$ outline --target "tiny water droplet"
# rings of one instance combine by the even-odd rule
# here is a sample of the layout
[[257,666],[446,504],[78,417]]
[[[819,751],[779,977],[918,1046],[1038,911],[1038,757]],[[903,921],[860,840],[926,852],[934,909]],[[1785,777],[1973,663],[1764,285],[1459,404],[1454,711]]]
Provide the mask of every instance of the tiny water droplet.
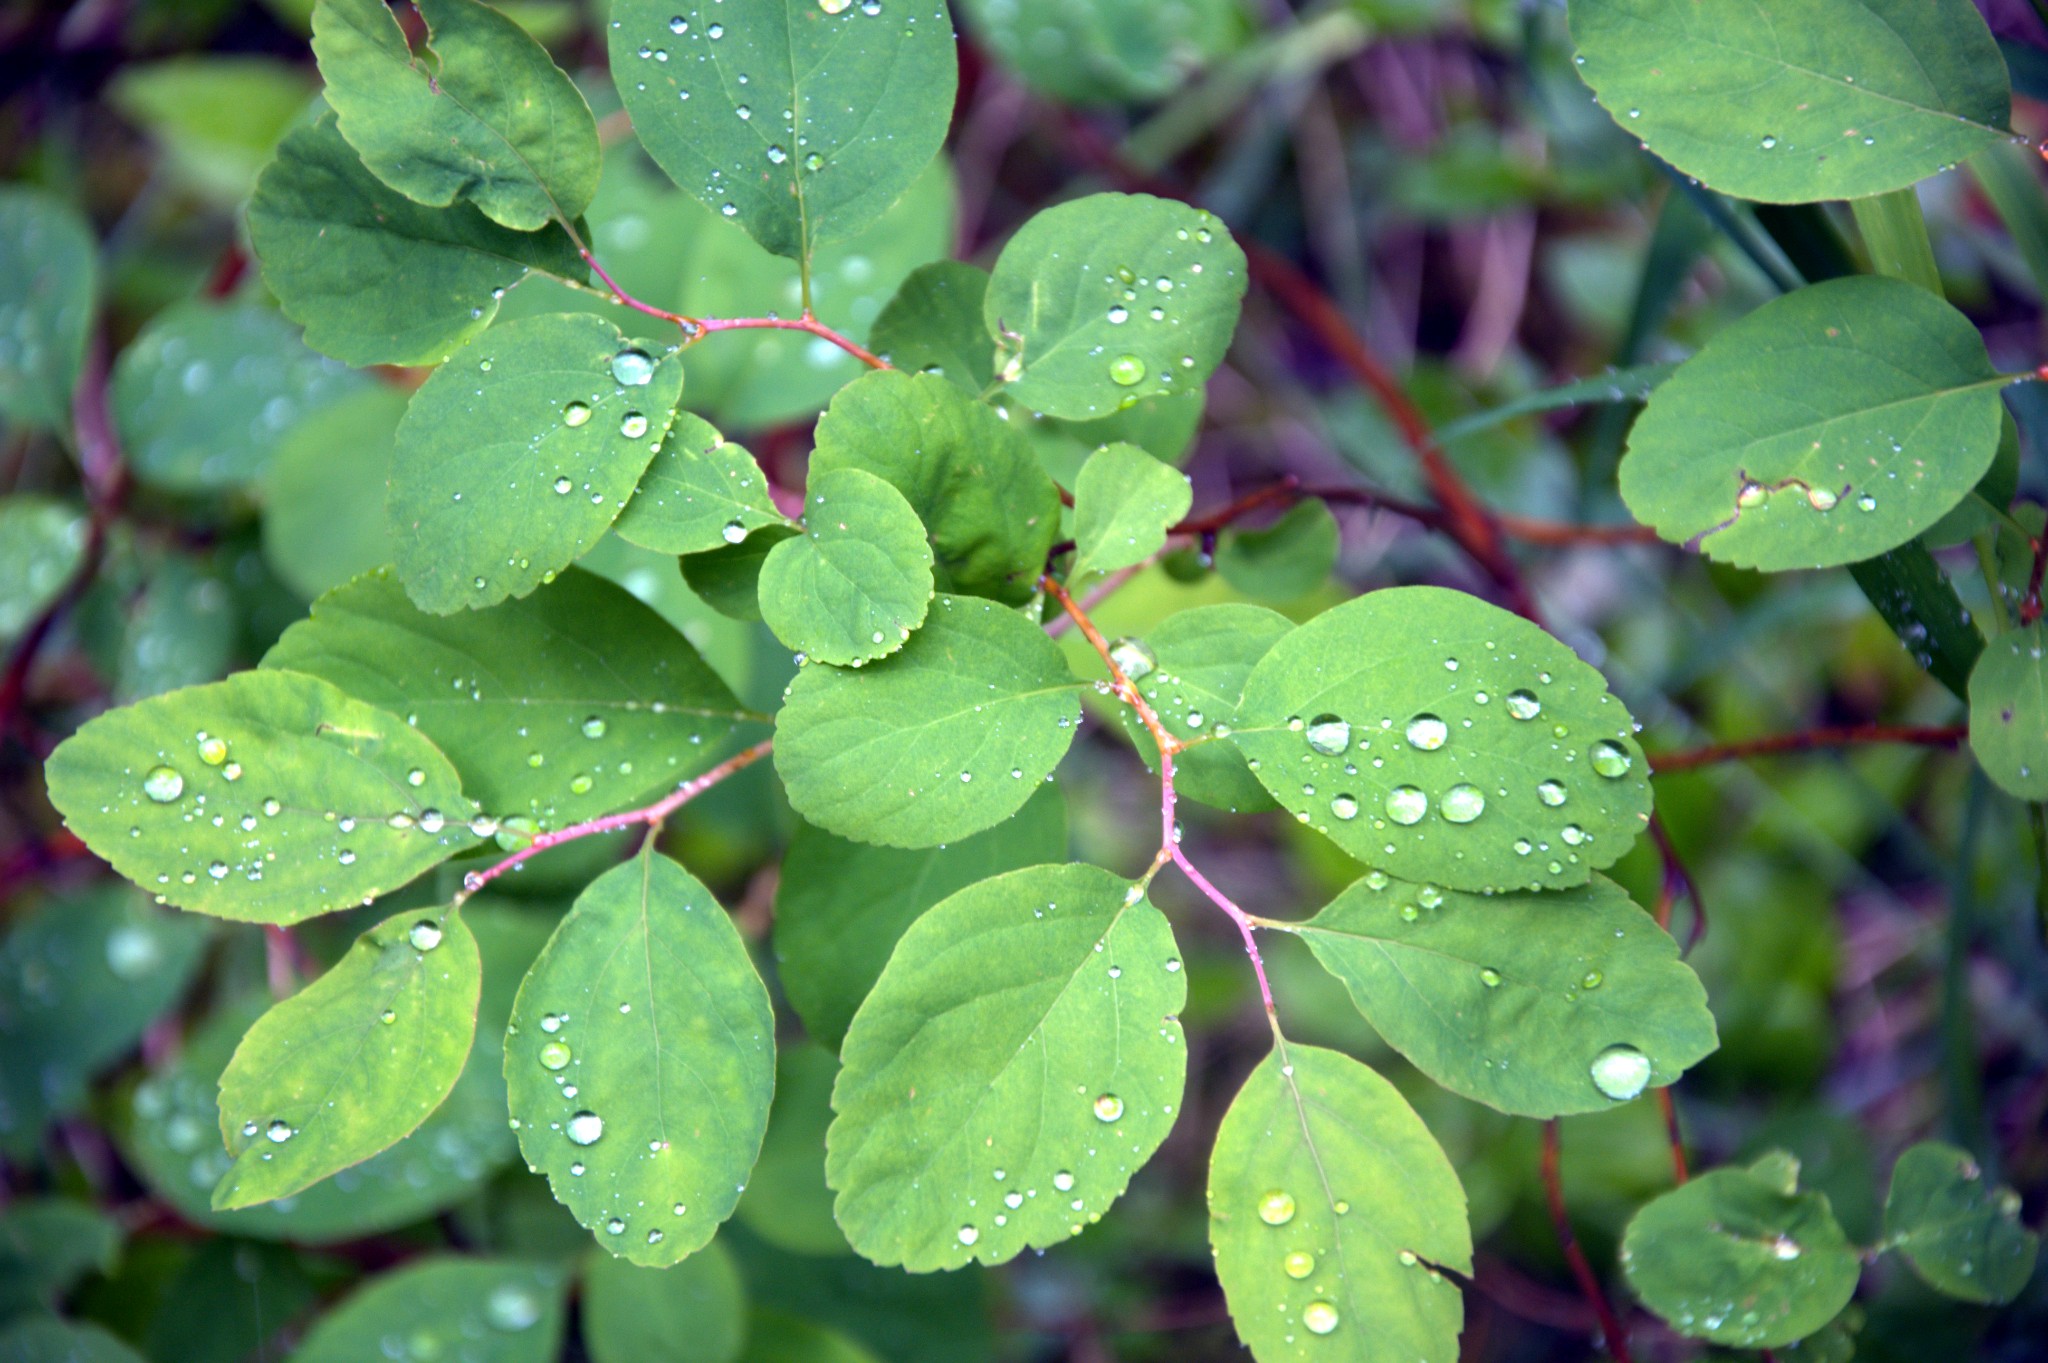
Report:
[[198,754],[203,762],[211,766],[220,766],[225,762],[228,754],[228,745],[223,739],[202,734],[198,740]]
[[590,716],[585,719],[580,726],[580,730],[586,738],[597,739],[603,738],[607,731],[607,722],[600,716]]
[[1296,1250],[1287,1254],[1283,1261],[1283,1269],[1289,1277],[1297,1280],[1306,1279],[1315,1271],[1316,1261],[1313,1255],[1305,1251]]
[[277,1119],[270,1122],[265,1129],[265,1137],[274,1144],[281,1144],[290,1140],[295,1133],[294,1128],[287,1122],[282,1119]]
[[1492,967],[1484,967],[1479,973],[1482,984],[1489,989],[1498,987],[1502,980],[1500,973]]

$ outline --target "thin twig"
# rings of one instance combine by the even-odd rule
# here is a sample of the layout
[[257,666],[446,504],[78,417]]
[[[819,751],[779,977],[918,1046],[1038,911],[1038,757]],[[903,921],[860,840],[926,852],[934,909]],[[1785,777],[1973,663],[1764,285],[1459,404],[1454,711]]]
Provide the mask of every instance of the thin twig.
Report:
[[1649,760],[1652,771],[1659,774],[1688,770],[1719,762],[1867,744],[1891,743],[1952,748],[1968,736],[1967,726],[1891,726],[1870,724],[1850,726],[1829,726],[1692,749],[1652,755]]
[[697,318],[659,308],[636,297],[622,287],[588,249],[580,249],[581,257],[602,282],[614,303],[677,326],[682,332],[686,346],[713,332],[749,329],[774,329],[802,331],[827,341],[874,369],[891,368],[888,363],[848,337],[820,321],[808,310],[796,318],[763,317]]
[[1562,1189],[1560,1168],[1561,1146],[1559,1122],[1554,1118],[1544,1123],[1540,1168],[1547,1204],[1561,1250],[1584,1296],[1599,1322],[1610,1354],[1618,1363],[1632,1363],[1625,1330],[1609,1303],[1571,1227]]

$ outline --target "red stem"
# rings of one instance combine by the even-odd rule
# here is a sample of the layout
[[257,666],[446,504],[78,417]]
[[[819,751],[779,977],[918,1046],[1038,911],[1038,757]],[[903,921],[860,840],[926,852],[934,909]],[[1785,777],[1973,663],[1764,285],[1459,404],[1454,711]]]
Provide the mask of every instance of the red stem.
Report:
[[1651,771],[1660,774],[1687,770],[1726,761],[1873,743],[1895,743],[1926,746],[1953,747],[1968,736],[1967,726],[1889,726],[1872,724],[1851,726],[1830,726],[1650,756]]
[[2044,571],[2048,571],[2048,535],[2032,540],[2033,558],[2027,586],[2019,611],[2019,624],[2023,627],[2030,626],[2040,619],[2043,613],[2042,593],[2044,578]]
[[583,249],[580,253],[584,261],[603,283],[617,304],[675,325],[684,332],[685,344],[690,344],[712,332],[747,329],[778,329],[803,331],[828,341],[874,369],[887,369],[889,364],[854,341],[821,322],[808,311],[794,319],[767,317],[728,318],[695,318],[661,309],[635,297],[618,284],[589,250]]
[[1561,1144],[1559,1122],[1553,1118],[1545,1123],[1540,1166],[1547,1204],[1561,1250],[1584,1296],[1598,1318],[1610,1355],[1619,1363],[1632,1363],[1624,1328],[1612,1309],[1571,1227],[1562,1190],[1560,1167]]

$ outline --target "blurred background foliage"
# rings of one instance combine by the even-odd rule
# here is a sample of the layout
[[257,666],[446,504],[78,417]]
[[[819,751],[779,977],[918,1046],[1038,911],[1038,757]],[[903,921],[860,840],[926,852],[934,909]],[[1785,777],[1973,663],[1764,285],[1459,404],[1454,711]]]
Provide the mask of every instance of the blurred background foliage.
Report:
[[[0,9],[0,173],[71,202],[97,230],[103,344],[128,469],[118,504],[93,521],[64,441],[0,423],[0,929],[0,1327],[20,1360],[43,1358],[30,1321],[55,1308],[160,1363],[279,1359],[369,1277],[449,1254],[535,1262],[550,1292],[590,1241],[514,1158],[494,1045],[516,981],[574,892],[622,848],[596,838],[545,856],[469,915],[487,963],[480,1045],[450,1105],[401,1146],[285,1204],[218,1215],[214,1079],[255,1010],[341,954],[369,913],[333,915],[282,936],[161,911],[84,855],[46,806],[37,772],[49,749],[89,713],[249,666],[315,594],[385,560],[383,473],[412,372],[353,373],[304,349],[249,265],[238,210],[279,135],[318,111],[304,0],[17,0]],[[1490,504],[1518,515],[1579,524],[1623,521],[1612,478],[1632,408],[1624,401],[1474,420],[1554,383],[1683,358],[1724,323],[1858,249],[1842,214],[1743,207],[1662,173],[1596,106],[1574,74],[1560,5],[1512,0],[958,0],[964,83],[949,153],[873,231],[827,251],[816,276],[819,314],[859,339],[911,269],[949,255],[985,263],[1018,221],[1055,199],[1117,182],[1109,163],[1170,183],[1315,276],[1444,429],[1454,463]],[[1873,1239],[1884,1172],[1912,1139],[1953,1139],[2022,1193],[2030,1225],[2048,1208],[2048,957],[2034,923],[2039,874],[2024,811],[1945,751],[1874,748],[1714,766],[1658,778],[1658,808],[1706,909],[1679,907],[1724,1043],[1676,1092],[1698,1167],[1789,1147],[1856,1237]],[[1267,1037],[1229,925],[1162,881],[1190,955],[1191,1090],[1179,1128],[1112,1217],[1060,1251],[993,1271],[912,1278],[855,1260],[832,1224],[820,1165],[831,1059],[792,1046],[757,1181],[715,1246],[664,1278],[609,1262],[587,1278],[560,1356],[610,1360],[1195,1360],[1239,1357],[1204,1249],[1206,1137]],[[1551,626],[1608,675],[1657,752],[1825,723],[1950,723],[1955,712],[1839,572],[1762,577],[1658,546],[1569,543],[1521,553]],[[1416,1080],[1295,941],[1279,936],[1271,960],[1292,1035],[1355,1053],[1394,1077],[1449,1150],[1469,1192],[1482,1266],[1467,1295],[1469,1360],[1585,1358],[1595,1325],[1563,1265],[1537,1182],[1538,1131]],[[1258,290],[1185,456],[1200,513],[1284,476],[1420,500],[1416,469],[1372,402]],[[1299,521],[1169,559],[1100,609],[1105,631],[1131,634],[1191,603],[1257,599],[1299,619],[1375,584],[1434,581],[1486,590],[1448,544],[1402,516],[1340,504],[1334,527]],[[599,254],[634,293],[697,315],[795,309],[795,270],[667,185],[612,119],[604,184],[589,216]],[[2021,153],[1922,186],[1944,282],[2007,370],[2040,364],[2048,218],[2039,163]],[[779,485],[800,485],[812,419],[854,362],[798,333],[721,336],[692,354],[685,401],[756,452]],[[771,899],[791,818],[764,763],[691,807],[667,845],[726,900],[772,977]],[[1943,1302],[1891,1263],[1865,1281],[1857,1358],[2040,1359],[2048,1335],[2048,1286],[1997,1313]],[[1563,1122],[1564,1183],[1580,1239],[1609,1283],[1621,1226],[1672,1177],[1659,1114],[1643,1103]],[[1187,811],[1213,876],[1255,911],[1291,918],[1324,904],[1359,868],[1283,815],[1228,819]],[[609,539],[588,561],[673,619],[751,705],[768,704],[792,670],[766,631],[707,609],[666,559]],[[1065,768],[1074,856],[1118,867],[1145,860],[1150,791],[1115,722],[1091,727]],[[501,6],[547,44],[606,116],[602,0],[521,0]],[[2048,133],[2048,28],[2022,0],[1986,4],[2013,73],[2021,131]],[[2022,500],[2048,494],[2042,388],[2015,387]],[[1647,840],[1618,872],[1645,905],[1672,891]],[[1023,413],[1050,467],[1071,474],[1082,437]],[[1638,1312],[1639,1357],[1698,1356]],[[395,1323],[359,1337],[390,1358],[429,1356]],[[506,299],[506,319],[559,306],[540,283]],[[1948,561],[1966,601],[1985,606],[1967,545]],[[192,308],[227,305],[234,325],[191,326]]]

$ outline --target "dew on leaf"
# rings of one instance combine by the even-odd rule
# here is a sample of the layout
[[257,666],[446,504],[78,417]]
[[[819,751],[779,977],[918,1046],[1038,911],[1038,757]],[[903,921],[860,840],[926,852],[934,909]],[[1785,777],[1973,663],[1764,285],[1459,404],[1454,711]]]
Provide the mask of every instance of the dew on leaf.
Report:
[[1532,692],[1526,689],[1516,689],[1508,694],[1505,701],[1506,707],[1511,716],[1519,720],[1528,720],[1536,718],[1541,713],[1542,705],[1540,699]]
[[1306,1279],[1314,1272],[1316,1265],[1315,1257],[1307,1251],[1298,1250],[1288,1253],[1283,1259],[1283,1269],[1289,1277],[1297,1280]]
[[1307,743],[1314,750],[1325,755],[1334,756],[1342,754],[1349,748],[1351,735],[1349,724],[1334,714],[1325,713],[1317,716],[1308,722],[1304,732]]
[[267,1139],[273,1144],[282,1144],[290,1140],[295,1133],[294,1128],[286,1121],[282,1119],[275,1119],[268,1124],[264,1133]]
[[1133,386],[1143,381],[1148,371],[1145,362],[1139,357],[1133,354],[1125,354],[1114,359],[1109,366],[1109,377],[1120,386]]
[[537,1322],[541,1313],[539,1299],[530,1291],[514,1284],[504,1284],[493,1290],[487,1300],[485,1313],[488,1320],[495,1328],[509,1332],[523,1331]]
[[1150,647],[1140,639],[1133,637],[1122,637],[1113,642],[1110,649],[1110,659],[1128,680],[1136,681],[1152,673],[1157,667],[1156,656]]
[[1115,1122],[1123,1116],[1124,1104],[1121,1098],[1113,1094],[1105,1093],[1094,1099],[1093,1110],[1098,1120],[1107,1123]]
[[1417,823],[1427,814],[1429,801],[1427,795],[1418,788],[1411,785],[1402,785],[1394,788],[1388,792],[1385,802],[1386,813],[1394,822],[1405,826]]
[[444,932],[436,922],[424,919],[415,923],[409,930],[407,935],[410,943],[416,950],[423,952],[434,950],[441,943]]
[[143,792],[152,802],[167,803],[177,800],[184,790],[184,779],[179,772],[168,766],[157,766],[147,773],[143,781]]
[[580,730],[586,738],[597,739],[603,738],[607,731],[607,723],[602,717],[593,715],[585,719],[580,726]]
[[1414,747],[1423,751],[1434,751],[1442,748],[1448,739],[1448,727],[1442,719],[1432,714],[1424,713],[1413,717],[1405,727],[1406,740]]
[[542,1016],[539,1024],[542,1031],[551,1035],[559,1032],[564,1022],[564,1018],[560,1015],[553,1013],[549,1013]]
[[583,426],[591,417],[591,408],[587,403],[580,401],[571,401],[563,408],[563,420],[565,425],[572,428]]
[[747,538],[747,529],[741,520],[735,519],[725,524],[720,533],[727,544],[739,544]]
[[1537,791],[1540,800],[1547,806],[1555,807],[1563,805],[1568,797],[1566,789],[1561,783],[1555,780],[1546,780],[1538,784]]
[[611,362],[611,372],[616,382],[627,387],[643,386],[650,383],[654,369],[654,362],[647,353],[636,348],[629,348],[616,354]]
[[572,1058],[571,1048],[565,1043],[559,1040],[550,1040],[542,1045],[538,1052],[539,1063],[547,1070],[558,1071],[566,1067]]
[[604,1120],[596,1113],[583,1109],[572,1115],[566,1124],[565,1131],[569,1141],[580,1146],[594,1145],[602,1136],[604,1131]]
[[1260,1219],[1268,1225],[1281,1226],[1292,1220],[1296,1212],[1296,1202],[1291,1194],[1283,1190],[1271,1190],[1259,1199],[1257,1209]]
[[1336,1307],[1326,1301],[1317,1300],[1310,1303],[1302,1310],[1302,1321],[1305,1327],[1316,1335],[1328,1335],[1336,1329],[1339,1323],[1339,1316]]
[[1832,510],[1838,504],[1838,495],[1825,487],[1815,487],[1808,490],[1807,495],[1808,502],[1816,511],[1825,512]]
[[1353,795],[1341,794],[1331,799],[1330,806],[1332,815],[1338,819],[1348,821],[1356,817],[1359,811],[1359,803]]
[[1611,740],[1601,740],[1592,745],[1590,763],[1597,774],[1610,779],[1618,778],[1627,773],[1632,765],[1632,759],[1626,749]]
[[1635,1047],[1623,1044],[1607,1047],[1596,1056],[1589,1070],[1595,1086],[1606,1096],[1619,1102],[1633,1099],[1643,1091],[1651,1075],[1651,1061]]
[[1502,977],[1498,971],[1491,967],[1483,967],[1479,973],[1481,982],[1487,988],[1497,988],[1502,981]]
[[956,1233],[956,1237],[962,1246],[971,1247],[978,1241],[979,1235],[978,1229],[971,1225],[962,1225]]
[[1443,794],[1440,804],[1440,812],[1447,821],[1458,824],[1471,823],[1483,814],[1485,807],[1485,796],[1474,786],[1462,783],[1452,787]]

